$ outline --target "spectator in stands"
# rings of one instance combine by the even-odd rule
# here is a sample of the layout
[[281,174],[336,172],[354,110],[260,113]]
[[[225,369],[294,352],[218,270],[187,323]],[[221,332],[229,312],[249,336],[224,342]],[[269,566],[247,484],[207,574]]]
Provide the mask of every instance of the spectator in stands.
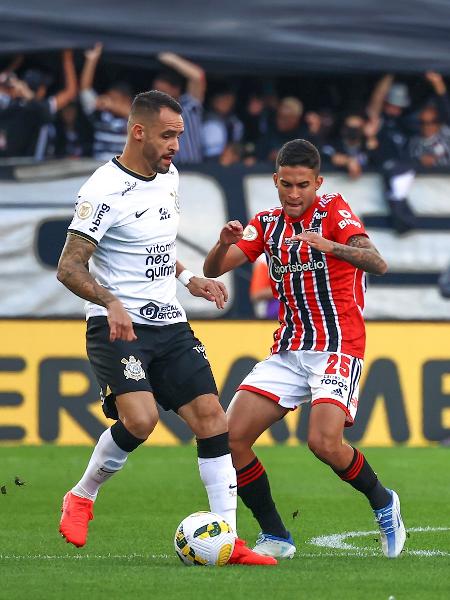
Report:
[[92,142],[88,125],[78,103],[74,101],[69,104],[58,113],[55,125],[56,130],[55,151],[55,156],[59,158],[78,158],[84,156],[90,156],[92,153]]
[[202,143],[204,159],[218,161],[227,147],[238,143],[242,141],[244,128],[242,123],[235,113],[236,95],[231,86],[223,85],[212,94],[210,104],[210,109],[206,115],[202,130]]
[[435,94],[426,106],[419,112],[419,122],[420,130],[419,135],[414,136],[410,142],[409,149],[411,157],[424,167],[450,166],[450,104],[445,83],[441,75],[434,72],[428,72],[425,76],[428,81],[432,84]]
[[339,137],[330,143],[325,143],[322,147],[322,156],[334,166],[345,170],[351,178],[358,178],[362,173],[364,169],[370,165],[372,151],[377,144],[376,137],[374,139],[373,130],[367,128],[368,124],[365,115],[356,112],[352,112],[345,117],[339,132]]
[[420,135],[415,136],[411,139],[409,148],[411,157],[416,160],[423,167],[450,166],[450,129],[447,124],[443,123],[438,109],[434,106],[428,106],[421,110],[419,115]]
[[400,233],[408,231],[416,226],[416,218],[411,209],[407,199],[415,174],[408,151],[408,141],[412,132],[408,121],[405,117],[405,111],[410,105],[409,91],[406,85],[402,83],[394,83],[393,75],[385,75],[377,84],[372,94],[367,110],[371,123],[373,136],[373,157],[375,165],[379,168],[384,178],[387,200],[391,215],[393,227]]
[[52,134],[52,128],[57,112],[69,104],[77,95],[77,79],[71,50],[65,50],[62,54],[62,63],[64,75],[65,87],[53,96],[47,97],[48,88],[51,82],[51,77],[42,71],[34,69],[27,70],[21,80],[12,72],[3,73],[2,92],[2,100],[0,104],[0,156],[13,157],[27,156],[32,157],[36,160],[41,160],[51,153],[49,149],[49,141]]
[[92,155],[99,160],[108,160],[121,153],[126,140],[128,118],[133,98],[132,88],[125,82],[116,82],[109,87],[106,92],[100,95],[95,91],[93,87],[96,70],[103,51],[103,45],[98,41],[94,47],[85,52],[85,61],[80,80],[80,99],[81,105],[93,128],[93,142]]
[[302,120],[303,112],[303,104],[298,98],[292,97],[285,97],[280,102],[277,109],[273,125],[269,129],[266,135],[263,135],[258,142],[256,149],[257,157],[261,160],[273,162],[279,150],[283,144],[290,140],[300,138],[306,139],[311,142],[320,145],[320,141],[317,134],[318,129],[311,129],[311,125]]
[[250,93],[245,103],[244,108],[240,116],[244,126],[244,142],[250,144],[256,145],[262,136],[266,135],[274,120],[275,112],[266,102],[266,97],[263,90],[253,89]]
[[[153,81],[153,88],[167,93],[179,101],[183,109],[184,132],[180,139],[180,146],[175,160],[176,164],[199,164],[203,160],[201,132],[203,117],[203,105],[206,89],[206,79],[204,70],[199,66],[174,53],[164,52],[158,55],[158,60],[170,69],[159,73]],[[186,91],[182,93],[184,83],[183,79],[187,81],[185,85]]]

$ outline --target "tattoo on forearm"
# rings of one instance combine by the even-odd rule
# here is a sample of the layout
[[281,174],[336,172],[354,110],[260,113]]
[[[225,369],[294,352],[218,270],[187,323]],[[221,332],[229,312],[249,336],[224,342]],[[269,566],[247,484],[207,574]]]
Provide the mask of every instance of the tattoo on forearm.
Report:
[[117,298],[103,287],[98,284],[90,274],[87,266],[89,259],[95,250],[95,246],[91,243],[84,239],[73,235],[69,235],[59,262],[57,277],[68,289],[81,298],[106,307],[106,306]]
[[379,275],[384,274],[387,268],[386,263],[370,240],[366,237],[361,235],[357,235],[349,238],[346,245],[335,242],[333,244],[333,249],[332,253],[336,257],[346,261],[355,266],[369,273]]

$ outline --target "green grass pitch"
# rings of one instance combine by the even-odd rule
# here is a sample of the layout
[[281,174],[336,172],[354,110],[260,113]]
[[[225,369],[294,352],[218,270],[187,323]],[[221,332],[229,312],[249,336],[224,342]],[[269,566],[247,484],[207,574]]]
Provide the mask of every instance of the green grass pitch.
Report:
[[[124,470],[104,486],[97,502],[87,545],[80,550],[69,545],[57,534],[62,496],[78,479],[90,455],[90,447],[43,447],[1,447],[0,452],[0,486],[6,485],[6,494],[0,494],[0,598],[9,600],[134,599],[245,599],[377,600],[450,599],[450,496],[448,480],[449,449],[443,448],[407,449],[367,449],[365,454],[386,485],[394,487],[399,493],[406,527],[411,530],[405,552],[396,560],[385,559],[377,542],[372,514],[364,497],[342,482],[303,447],[258,448],[258,454],[269,474],[277,503],[297,543],[298,556],[275,567],[227,566],[223,568],[184,567],[173,552],[173,537],[176,526],[190,512],[207,508],[206,496],[199,478],[194,447],[142,448],[132,455]],[[240,536],[252,543],[258,532],[258,526],[241,503],[238,509]],[[26,482],[24,486],[14,485],[16,475]]]

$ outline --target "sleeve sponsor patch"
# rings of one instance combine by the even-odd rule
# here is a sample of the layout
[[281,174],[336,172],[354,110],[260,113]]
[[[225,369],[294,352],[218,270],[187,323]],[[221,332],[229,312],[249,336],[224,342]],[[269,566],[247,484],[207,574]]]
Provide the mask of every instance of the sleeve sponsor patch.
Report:
[[92,204],[86,201],[84,201],[77,205],[76,210],[77,217],[83,220],[89,218],[93,212],[93,208]]
[[258,236],[258,232],[256,228],[252,225],[247,225],[244,230],[242,239],[246,241],[252,241],[256,240]]

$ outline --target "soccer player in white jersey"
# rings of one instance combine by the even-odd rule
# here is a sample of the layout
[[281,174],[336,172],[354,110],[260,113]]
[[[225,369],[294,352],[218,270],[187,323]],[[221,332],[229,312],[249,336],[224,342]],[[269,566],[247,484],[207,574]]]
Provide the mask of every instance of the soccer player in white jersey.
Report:
[[[87,350],[89,359],[100,386],[104,413],[116,422],[101,435],[82,478],[64,497],[59,532],[78,548],[86,543],[89,522],[93,517],[93,506],[101,485],[123,467],[130,453],[147,439],[158,421],[157,401],[165,410],[173,410],[188,424],[196,436],[200,476],[206,488],[211,511],[221,515],[236,529],[237,483],[229,449],[226,417],[218,400],[217,390],[204,347],[192,332],[183,309],[176,297],[176,277],[186,286],[192,295],[206,298],[222,309],[227,299],[226,289],[221,283],[195,276],[176,259],[176,237],[179,218],[178,173],[171,160],[179,148],[179,137],[183,131],[182,109],[176,100],[164,93],[153,90],[136,96],[129,116],[127,142],[122,154],[100,167],[80,189],[74,217],[69,227],[67,239],[58,267],[58,279],[70,290],[87,301]],[[230,564],[277,564],[275,559],[258,555],[248,548],[243,540],[237,539]]]

